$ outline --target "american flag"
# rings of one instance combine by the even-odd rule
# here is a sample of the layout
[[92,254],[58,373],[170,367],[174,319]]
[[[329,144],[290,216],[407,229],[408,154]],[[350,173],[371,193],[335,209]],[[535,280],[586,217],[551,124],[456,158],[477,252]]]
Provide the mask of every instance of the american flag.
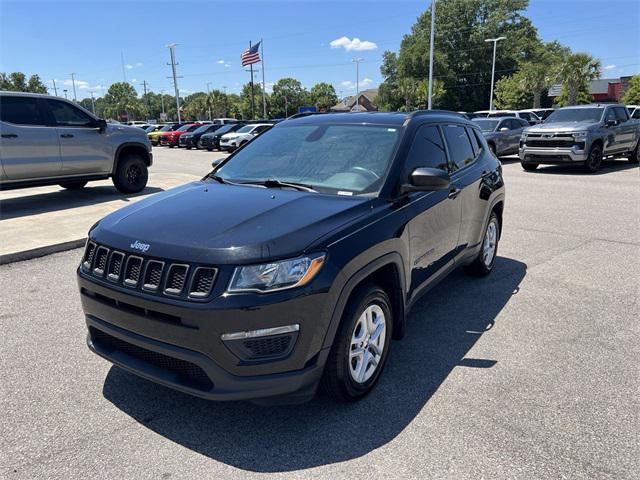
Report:
[[242,52],[241,57],[242,67],[260,62],[259,47],[261,42],[259,42]]

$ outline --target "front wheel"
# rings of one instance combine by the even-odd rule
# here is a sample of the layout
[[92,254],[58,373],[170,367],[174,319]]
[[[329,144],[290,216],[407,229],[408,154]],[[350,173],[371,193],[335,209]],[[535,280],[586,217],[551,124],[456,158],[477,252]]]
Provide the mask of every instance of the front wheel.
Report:
[[584,166],[585,171],[589,173],[594,173],[598,171],[601,165],[602,161],[602,151],[599,146],[595,145],[591,149],[587,160],[585,161]]
[[88,182],[86,181],[79,180],[77,181],[65,181],[60,183],[59,185],[64,188],[70,190],[78,190],[83,188]]
[[136,154],[129,154],[120,159],[117,165],[116,170],[113,176],[113,183],[118,190],[123,193],[137,193],[143,190],[146,186],[148,179],[148,171],[147,164],[141,156]]
[[466,267],[467,272],[476,276],[485,276],[490,274],[493,269],[497,255],[498,246],[500,234],[500,223],[498,217],[495,212],[492,212],[486,227],[481,248],[479,253],[475,260],[471,264]]
[[634,150],[628,158],[628,161],[633,164],[637,164],[640,163],[640,139]]
[[539,164],[537,163],[521,163],[522,168],[526,171],[534,171],[538,168]]
[[370,284],[358,288],[349,301],[344,311],[342,320],[328,358],[322,380],[322,389],[335,399],[343,401],[355,401],[369,393],[374,387],[380,376],[387,358],[392,336],[393,315],[389,299],[385,291],[375,285]]

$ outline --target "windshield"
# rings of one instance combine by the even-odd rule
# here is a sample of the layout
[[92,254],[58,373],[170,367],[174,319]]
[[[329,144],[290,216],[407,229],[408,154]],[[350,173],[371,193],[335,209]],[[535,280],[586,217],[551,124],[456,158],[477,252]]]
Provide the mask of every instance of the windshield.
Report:
[[193,132],[195,133],[204,133],[208,131],[212,126],[209,124],[205,125],[203,125],[198,128]]
[[497,111],[499,112],[494,112],[487,115],[488,118],[497,117],[512,116],[516,115],[514,113],[506,111]]
[[175,130],[175,131],[180,132],[184,132],[188,131],[191,127],[191,125],[184,125]]
[[545,123],[573,122],[578,123],[582,122],[595,123],[600,121],[604,108],[568,108],[554,111],[546,120]]
[[472,121],[479,126],[482,132],[485,133],[493,132],[498,124],[500,120],[479,119],[475,118]]
[[234,127],[238,125],[234,124],[231,124],[229,125],[224,125],[215,131],[216,134],[220,134],[220,135],[228,132],[234,128]]
[[144,130],[148,133],[149,133],[156,130],[156,126],[155,125],[146,126]]
[[350,195],[377,193],[383,184],[399,134],[399,128],[376,125],[353,125],[333,124],[281,126],[270,130],[245,146],[215,173],[222,179],[233,182],[258,182],[268,180],[306,184],[320,191]]
[[254,125],[247,125],[237,130],[237,133],[248,133],[252,131],[255,127]]

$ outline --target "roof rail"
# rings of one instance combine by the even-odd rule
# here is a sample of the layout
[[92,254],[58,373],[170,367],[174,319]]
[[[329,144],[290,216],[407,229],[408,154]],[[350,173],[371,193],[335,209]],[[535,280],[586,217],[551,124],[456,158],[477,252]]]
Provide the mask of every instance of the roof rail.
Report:
[[325,114],[328,112],[316,112],[306,111],[308,112],[304,112],[296,113],[290,116],[285,119],[286,120],[304,117],[307,116]]
[[451,115],[462,118],[466,118],[464,115],[454,111],[444,110],[417,110],[409,113],[409,118],[413,118],[417,116],[432,114],[446,114]]

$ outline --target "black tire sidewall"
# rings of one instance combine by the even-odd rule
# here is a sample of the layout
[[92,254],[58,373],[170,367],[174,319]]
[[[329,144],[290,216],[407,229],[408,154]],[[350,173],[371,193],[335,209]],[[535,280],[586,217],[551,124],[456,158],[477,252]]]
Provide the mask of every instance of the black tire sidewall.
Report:
[[[114,184],[118,190],[124,193],[137,193],[143,190],[146,186],[148,179],[148,169],[146,164],[142,157],[138,155],[125,155],[118,163],[114,178]],[[133,165],[137,165],[141,170],[141,179],[135,184],[131,184],[127,178],[127,171]]]
[[[356,400],[369,393],[378,381],[388,358],[393,331],[393,316],[388,296],[383,290],[374,285],[369,285],[359,289],[351,298],[344,313],[341,325],[334,340],[330,360],[333,364],[328,367],[335,370],[329,373],[335,376],[334,383],[334,388],[338,388],[340,392],[336,392],[342,399],[351,401]],[[372,304],[378,305],[384,312],[386,324],[385,341],[383,353],[378,367],[372,376],[365,382],[361,384],[356,382],[351,376],[349,368],[349,356],[352,335],[358,320],[363,311]]]
[[[585,168],[589,173],[594,173],[598,171],[602,163],[602,151],[598,145],[594,145],[589,152],[589,156],[585,163]],[[592,158],[596,153],[599,159],[596,166],[592,166]]]

